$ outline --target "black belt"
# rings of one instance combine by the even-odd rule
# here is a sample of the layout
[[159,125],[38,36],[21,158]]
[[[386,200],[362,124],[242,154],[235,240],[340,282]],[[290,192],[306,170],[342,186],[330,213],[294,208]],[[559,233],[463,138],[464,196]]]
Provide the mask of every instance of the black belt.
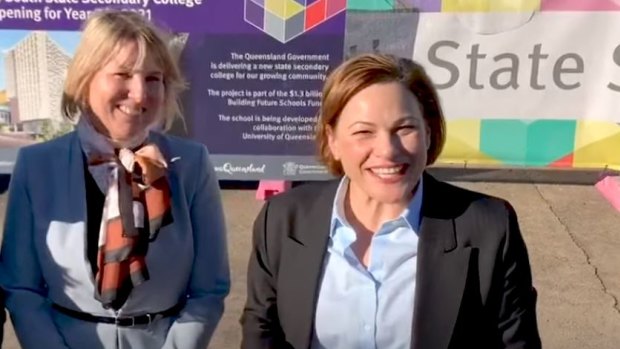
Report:
[[130,327],[140,325],[147,325],[159,319],[170,316],[177,315],[185,304],[179,303],[171,308],[160,312],[152,313],[129,317],[111,317],[97,316],[90,314],[63,307],[53,302],[52,307],[62,313],[71,317],[89,322],[100,323],[114,324],[121,327]]

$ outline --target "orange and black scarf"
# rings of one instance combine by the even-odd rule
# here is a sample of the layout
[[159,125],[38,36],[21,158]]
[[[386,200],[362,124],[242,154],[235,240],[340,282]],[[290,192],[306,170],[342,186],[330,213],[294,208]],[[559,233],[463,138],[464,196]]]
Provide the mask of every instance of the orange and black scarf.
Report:
[[148,269],[145,261],[149,243],[156,237],[160,228],[172,221],[169,183],[166,176],[167,163],[156,145],[147,143],[145,137],[133,143],[142,145],[131,148],[130,144],[126,148],[116,149],[108,139],[96,131],[84,115],[78,124],[77,130],[81,145],[88,162],[88,169],[105,196],[102,219],[99,233],[95,298],[99,300],[104,307],[118,309],[123,305],[133,288],[149,279]]

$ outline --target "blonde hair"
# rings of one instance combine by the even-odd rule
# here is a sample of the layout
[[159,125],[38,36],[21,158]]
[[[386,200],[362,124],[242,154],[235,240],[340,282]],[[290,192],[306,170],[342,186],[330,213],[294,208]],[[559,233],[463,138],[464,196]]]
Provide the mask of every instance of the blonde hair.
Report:
[[360,54],[340,64],[326,79],[323,90],[316,135],[319,160],[324,163],[331,174],[340,176],[344,174],[342,164],[333,157],[328,142],[327,129],[335,127],[341,112],[352,97],[365,88],[376,83],[392,82],[393,81],[402,83],[416,98],[422,107],[423,117],[430,130],[430,137],[431,143],[427,153],[427,165],[433,164],[439,156],[444,146],[446,135],[445,121],[436,90],[422,66],[412,60],[384,54]]
[[176,61],[170,51],[168,45],[168,37],[165,33],[139,14],[134,12],[117,10],[101,10],[93,13],[84,24],[81,39],[74,56],[69,66],[65,81],[61,106],[62,114],[74,122],[82,113],[88,109],[88,92],[89,86],[95,74],[106,64],[119,48],[119,44],[127,42],[133,42],[137,43],[139,50],[138,64],[142,62],[146,55],[151,55],[162,70],[165,89],[162,120],[164,129],[168,130],[176,117],[181,117],[181,110],[179,95],[186,85]]

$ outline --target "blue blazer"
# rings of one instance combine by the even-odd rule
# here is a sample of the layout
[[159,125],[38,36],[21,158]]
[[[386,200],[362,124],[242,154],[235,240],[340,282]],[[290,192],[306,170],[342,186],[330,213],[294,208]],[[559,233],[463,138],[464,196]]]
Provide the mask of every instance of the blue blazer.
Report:
[[[3,242],[0,257],[0,281],[6,293],[6,304],[22,349],[58,349],[62,348],[117,349],[164,348],[205,349],[222,314],[230,285],[225,226],[217,178],[204,146],[187,140],[152,132],[149,139],[158,145],[169,165],[168,177],[171,188],[173,223],[162,228],[156,240],[150,243],[146,260],[151,279],[134,289],[123,307],[117,312],[104,308],[94,297],[94,279],[86,251],[86,199],[83,156],[77,134],[73,132],[54,140],[20,149],[11,180]],[[82,321],[60,313],[49,306],[53,302],[64,307],[99,316],[130,316],[162,311],[180,302],[187,302],[178,316],[159,319],[148,325],[128,327]]]

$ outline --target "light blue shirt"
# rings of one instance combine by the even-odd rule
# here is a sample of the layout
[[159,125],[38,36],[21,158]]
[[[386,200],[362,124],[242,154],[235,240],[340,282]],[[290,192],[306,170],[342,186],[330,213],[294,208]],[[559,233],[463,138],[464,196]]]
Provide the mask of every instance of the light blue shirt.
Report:
[[344,201],[349,182],[345,177],[339,185],[333,205],[328,251],[324,261],[323,271],[315,317],[315,327],[312,349],[401,349],[410,348],[414,303],[417,251],[423,191],[422,179],[408,206],[398,218],[384,223],[372,238],[370,248],[370,262],[367,269],[360,262],[351,247],[356,240],[356,234],[344,215]]

